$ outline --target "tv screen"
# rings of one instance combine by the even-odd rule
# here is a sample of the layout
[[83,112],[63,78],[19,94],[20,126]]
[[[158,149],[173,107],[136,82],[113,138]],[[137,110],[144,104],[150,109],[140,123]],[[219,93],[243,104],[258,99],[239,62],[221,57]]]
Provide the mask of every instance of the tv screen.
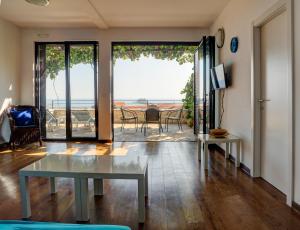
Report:
[[227,88],[225,72],[224,64],[221,64],[211,69],[211,77],[214,90],[223,89]]

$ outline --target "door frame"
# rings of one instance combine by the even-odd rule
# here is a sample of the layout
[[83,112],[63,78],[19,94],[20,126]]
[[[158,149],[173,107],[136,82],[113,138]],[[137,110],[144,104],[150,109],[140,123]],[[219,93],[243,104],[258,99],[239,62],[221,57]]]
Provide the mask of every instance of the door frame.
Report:
[[[114,50],[114,46],[119,45],[129,45],[148,46],[167,45],[180,45],[193,46],[197,47],[200,45],[201,41],[112,41],[111,44],[111,63],[112,63],[110,67],[111,69],[111,111],[112,109],[111,116],[111,125],[112,141],[114,141],[114,92],[114,55],[113,57]],[[194,61],[194,68],[195,66],[195,59]]]
[[[208,133],[210,129],[215,128],[216,121],[218,122],[217,104],[218,102],[216,99],[216,91],[212,87],[210,75],[210,71],[208,74],[208,70],[213,67],[214,67],[216,63],[216,59],[215,38],[214,36],[203,36],[203,37],[195,53],[196,56],[201,51],[203,55],[203,69],[200,69],[199,61],[198,57],[194,57],[194,79],[193,83],[194,91],[194,120],[198,119],[197,118],[197,113],[198,113],[196,104],[197,102],[197,89],[196,85],[199,84],[200,86],[199,91],[199,97],[203,96],[204,101],[202,101],[203,109],[203,113],[204,115],[202,119],[202,123],[203,128],[198,127],[198,131],[194,124],[194,132],[197,136],[198,133]],[[200,85],[200,80],[201,75],[203,78],[203,85]],[[208,103],[206,100],[206,94],[209,90]],[[200,95],[200,88],[203,87],[203,95]],[[209,81],[209,89],[207,89],[207,81]],[[207,112],[209,113],[209,119],[206,118]],[[207,110],[207,103],[209,104],[209,108]],[[199,76],[198,82],[197,82],[197,77]],[[197,70],[199,75],[197,76]],[[206,65],[209,64],[209,66]]]
[[286,166],[288,170],[288,185],[286,197],[287,205],[291,206],[294,199],[294,130],[293,126],[294,122],[294,89],[293,85],[294,79],[294,56],[293,49],[294,45],[293,36],[293,0],[280,0],[262,14],[262,15],[252,22],[251,29],[251,146],[253,157],[251,176],[256,177],[261,177],[261,149],[260,136],[261,132],[260,119],[260,104],[257,102],[261,95],[260,74],[261,76],[260,63],[261,63],[260,56],[260,38],[262,26],[270,21],[284,12],[287,12],[287,18],[288,60],[288,109],[287,113],[288,117],[288,147],[287,151],[288,155],[288,165]]
[[[40,83],[39,74],[38,53],[38,49],[39,45],[64,45],[65,49],[65,65],[66,71],[65,69],[66,87],[66,138],[59,139],[55,138],[47,139],[49,138],[43,138],[44,141],[81,141],[98,140],[98,131],[99,127],[98,126],[99,122],[98,101],[98,74],[99,66],[98,68],[99,50],[99,45],[98,41],[52,41],[48,42],[35,42],[35,59],[34,68],[35,72],[34,83],[34,90],[35,106],[40,108]],[[93,62],[94,66],[94,96],[95,102],[94,100],[95,114],[95,137],[72,137],[71,117],[70,90],[70,73],[69,69],[70,63],[69,56],[70,58],[70,45],[93,45],[93,54],[94,58]]]

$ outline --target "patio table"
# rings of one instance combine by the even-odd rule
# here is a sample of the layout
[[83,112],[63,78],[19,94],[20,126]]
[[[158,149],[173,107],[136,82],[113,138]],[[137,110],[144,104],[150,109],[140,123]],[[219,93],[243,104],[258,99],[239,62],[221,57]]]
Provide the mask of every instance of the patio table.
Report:
[[[169,112],[178,110],[178,108],[158,108],[159,112],[162,112],[160,113],[165,112]],[[130,110],[137,112],[144,112],[148,109],[144,108],[130,108]]]

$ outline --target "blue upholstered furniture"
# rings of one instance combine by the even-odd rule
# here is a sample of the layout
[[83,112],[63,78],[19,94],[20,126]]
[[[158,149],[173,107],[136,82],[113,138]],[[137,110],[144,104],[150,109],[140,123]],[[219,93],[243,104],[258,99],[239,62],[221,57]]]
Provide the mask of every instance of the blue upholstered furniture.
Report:
[[8,115],[11,131],[10,141],[10,145],[13,149],[17,145],[22,145],[29,144],[34,142],[38,142],[42,145],[41,139],[40,126],[40,117],[39,112],[37,108],[33,106],[21,105],[16,106],[11,106],[7,108],[7,117]]
[[11,115],[15,122],[15,125],[20,127],[33,126],[34,124],[33,109],[29,107],[30,108],[23,108],[19,109],[15,107],[13,107],[10,111]]
[[131,230],[130,228],[125,226],[107,225],[101,225],[79,224],[67,224],[63,223],[43,222],[21,221],[0,221],[0,229],[3,230],[64,230],[68,229],[77,230]]

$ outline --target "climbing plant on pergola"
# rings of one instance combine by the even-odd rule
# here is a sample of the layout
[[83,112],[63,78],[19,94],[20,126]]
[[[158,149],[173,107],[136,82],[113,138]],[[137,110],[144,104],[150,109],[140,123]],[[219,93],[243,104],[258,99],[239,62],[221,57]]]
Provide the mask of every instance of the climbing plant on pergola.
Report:
[[[113,45],[113,60],[114,64],[117,59],[136,61],[142,57],[149,57],[151,56],[157,59],[166,60],[176,60],[179,64],[190,63],[194,62],[194,53],[197,46],[183,45]],[[47,75],[54,81],[59,72],[65,69],[65,58],[62,46],[53,45],[48,45],[46,48],[46,67]],[[85,64],[89,64],[93,65],[93,46],[81,46],[74,49],[70,49],[70,67],[80,63]]]
[[151,56],[157,59],[166,60],[176,60],[179,64],[183,64],[188,62],[192,63],[194,60],[194,54],[197,47],[196,46],[180,45],[113,45],[113,55],[114,61],[117,59],[121,59],[125,60],[128,59],[132,61],[139,60],[141,56],[147,57]]

